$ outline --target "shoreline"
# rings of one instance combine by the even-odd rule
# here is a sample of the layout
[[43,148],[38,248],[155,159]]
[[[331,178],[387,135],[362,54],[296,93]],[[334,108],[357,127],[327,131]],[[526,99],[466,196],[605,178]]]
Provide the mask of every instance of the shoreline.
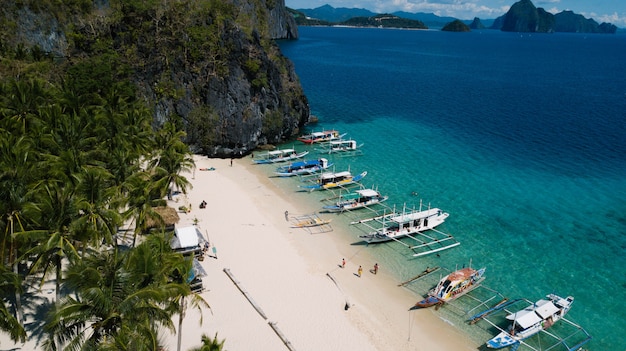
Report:
[[[382,267],[376,276],[370,271],[376,261],[367,251],[350,244],[349,235],[344,235],[347,229],[343,224],[331,222],[333,232],[312,234],[300,228],[292,228],[283,213],[288,210],[290,216],[316,212],[315,201],[307,201],[307,194],[297,192],[283,179],[268,177],[262,166],[252,164],[249,158],[235,159],[231,168],[229,160],[195,156],[196,172],[189,178],[193,186],[186,197],[195,209],[190,213],[181,215],[179,226],[192,225],[194,217],[198,219],[198,226],[217,249],[217,259],[207,258],[201,263],[209,275],[203,279],[206,290],[200,295],[212,306],[213,313],[203,312],[204,322],[198,331],[198,311],[190,311],[183,325],[183,350],[199,345],[201,332],[213,337],[218,332],[218,339],[225,339],[225,349],[233,351],[254,349],[261,350],[288,350],[269,324],[274,322],[295,350],[476,350],[480,347],[466,335],[440,318],[430,309],[407,311],[419,298],[407,289],[397,287],[398,281]],[[222,270],[228,269],[268,318],[262,318]],[[168,349],[176,349],[176,336],[169,338]],[[197,209],[197,204],[204,200],[208,202],[207,209]],[[358,265],[363,267],[363,276],[357,277]],[[347,259],[346,268],[341,268],[341,258]],[[215,171],[196,171],[215,166]]]
[[[422,350],[426,351],[477,350],[479,346],[460,330],[448,324],[431,309],[408,311],[418,297],[407,289],[397,287],[399,281],[382,267],[376,275],[370,271],[376,261],[363,246],[351,245],[346,224],[331,222],[333,232],[312,234],[300,228],[292,228],[283,212],[289,211],[290,216],[315,212],[317,203],[310,200],[310,194],[295,191],[292,184],[281,179],[268,177],[262,166],[253,165],[248,158],[236,159],[230,167],[230,159],[212,159],[195,155],[196,168],[186,175],[192,186],[187,195],[179,194],[167,203],[174,208],[191,205],[191,212],[180,214],[179,228],[196,224],[212,246],[201,264],[207,274],[203,279],[204,290],[199,294],[211,307],[200,311],[188,305],[182,325],[181,351],[200,346],[202,334],[225,341],[223,350],[236,351],[258,350],[343,351]],[[25,344],[14,343],[3,332],[0,336],[0,350],[32,350],[40,348],[39,335],[30,335]],[[165,350],[177,350],[179,317],[175,315],[172,320],[176,331],[162,330],[160,337]],[[45,289],[31,293],[50,298]],[[208,203],[205,209],[199,209],[198,204],[204,200]],[[359,264],[363,267],[362,277],[356,275]],[[341,268],[342,257],[347,260],[345,268]],[[213,171],[200,171],[213,167]]]

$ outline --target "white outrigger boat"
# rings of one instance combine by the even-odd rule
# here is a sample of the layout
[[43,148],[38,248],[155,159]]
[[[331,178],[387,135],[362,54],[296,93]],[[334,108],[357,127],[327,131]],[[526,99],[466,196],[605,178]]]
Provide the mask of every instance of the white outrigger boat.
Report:
[[512,321],[507,329],[502,331],[496,336],[486,343],[487,348],[497,349],[515,345],[519,345],[521,341],[549,328],[556,322],[562,319],[570,309],[573,302],[574,298],[570,296],[563,298],[554,294],[548,294],[546,299],[541,299],[535,302],[523,309],[506,316],[506,319]]
[[[452,235],[434,229],[443,223],[449,214],[437,208],[430,208],[426,210],[422,210],[422,203],[419,209],[407,210],[405,206],[402,212],[393,211],[385,214],[352,222],[351,224],[364,224],[369,231],[364,235],[358,236],[368,243],[379,243],[393,240],[402,244],[410,248],[414,252],[414,256],[421,256],[441,251],[460,245]],[[416,242],[416,245],[409,245],[399,239],[408,238]]]
[[312,144],[316,143],[327,142],[340,139],[347,134],[346,133],[342,134],[335,130],[324,130],[326,131],[316,132],[298,137],[297,140],[302,142],[306,144]]
[[376,190],[372,189],[359,189],[352,193],[340,196],[341,200],[332,205],[324,206],[323,209],[328,212],[342,212],[365,208],[365,207],[381,203],[387,200],[388,196],[379,194],[381,193]]
[[367,170],[357,175],[353,176],[350,171],[343,171],[341,172],[336,172],[322,173],[320,177],[315,181],[315,184],[299,186],[308,190],[310,191],[319,190],[325,190],[329,189],[340,188],[353,184],[360,182],[367,174]]
[[358,144],[355,140],[349,139],[351,140],[335,140],[328,143],[317,149],[320,153],[329,154],[335,154],[339,156],[355,156],[363,154],[361,148],[364,144]]
[[334,165],[325,158],[321,158],[316,160],[305,160],[294,162],[288,165],[277,168],[275,174],[281,177],[288,177],[300,175],[308,175],[313,174],[326,169]]
[[301,158],[307,155],[310,151],[304,151],[299,153],[294,149],[283,149],[277,150],[269,151],[263,154],[259,157],[252,161],[256,164],[269,164],[276,163],[285,162]]

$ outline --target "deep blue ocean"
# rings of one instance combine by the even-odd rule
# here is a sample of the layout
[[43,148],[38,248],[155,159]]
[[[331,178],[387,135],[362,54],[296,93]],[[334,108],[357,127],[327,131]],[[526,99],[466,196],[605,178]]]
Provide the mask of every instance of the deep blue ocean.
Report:
[[[314,131],[332,127],[363,143],[364,156],[335,160],[337,167],[369,172],[365,183],[390,196],[389,205],[417,204],[420,199],[451,214],[443,226],[461,242],[461,246],[433,255],[414,259],[409,250],[395,242],[368,246],[368,250],[382,262],[380,266],[402,278],[413,276],[429,265],[453,268],[469,263],[487,267],[485,286],[511,298],[524,297],[534,301],[552,292],[576,297],[568,318],[584,327],[594,337],[586,348],[599,351],[626,349],[626,35],[548,34],[507,33],[490,30],[456,33],[433,31],[315,27],[300,27],[300,40],[279,42],[282,52],[292,60],[318,124],[309,127]],[[485,326],[464,326],[461,316],[455,323],[453,307],[436,312],[482,343],[495,331]],[[430,286],[414,285],[416,296],[425,293]]]

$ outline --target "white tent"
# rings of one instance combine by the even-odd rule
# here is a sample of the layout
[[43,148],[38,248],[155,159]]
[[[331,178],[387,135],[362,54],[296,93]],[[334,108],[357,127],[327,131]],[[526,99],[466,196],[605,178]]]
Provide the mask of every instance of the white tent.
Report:
[[178,247],[182,249],[195,247],[199,246],[199,237],[201,237],[201,233],[197,229],[197,228],[193,226],[177,228],[175,230],[175,234],[178,239],[180,246]]

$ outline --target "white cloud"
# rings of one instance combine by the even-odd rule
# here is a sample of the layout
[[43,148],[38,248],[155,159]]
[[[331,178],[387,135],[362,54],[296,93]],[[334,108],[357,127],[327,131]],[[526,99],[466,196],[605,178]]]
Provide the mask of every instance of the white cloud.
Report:
[[626,27],[626,16],[620,16],[616,11],[612,14],[598,14],[593,12],[588,14],[582,14],[587,18],[591,17],[599,23],[605,22],[610,23],[622,28]]
[[378,1],[373,12],[385,12],[404,11],[413,13],[418,12],[433,13],[439,16],[448,16],[463,19],[470,19],[474,17],[489,18],[494,18],[502,15],[507,12],[510,6],[491,7],[480,5],[470,1],[456,0],[438,0],[438,2],[432,2],[425,0],[392,0],[391,3]]

